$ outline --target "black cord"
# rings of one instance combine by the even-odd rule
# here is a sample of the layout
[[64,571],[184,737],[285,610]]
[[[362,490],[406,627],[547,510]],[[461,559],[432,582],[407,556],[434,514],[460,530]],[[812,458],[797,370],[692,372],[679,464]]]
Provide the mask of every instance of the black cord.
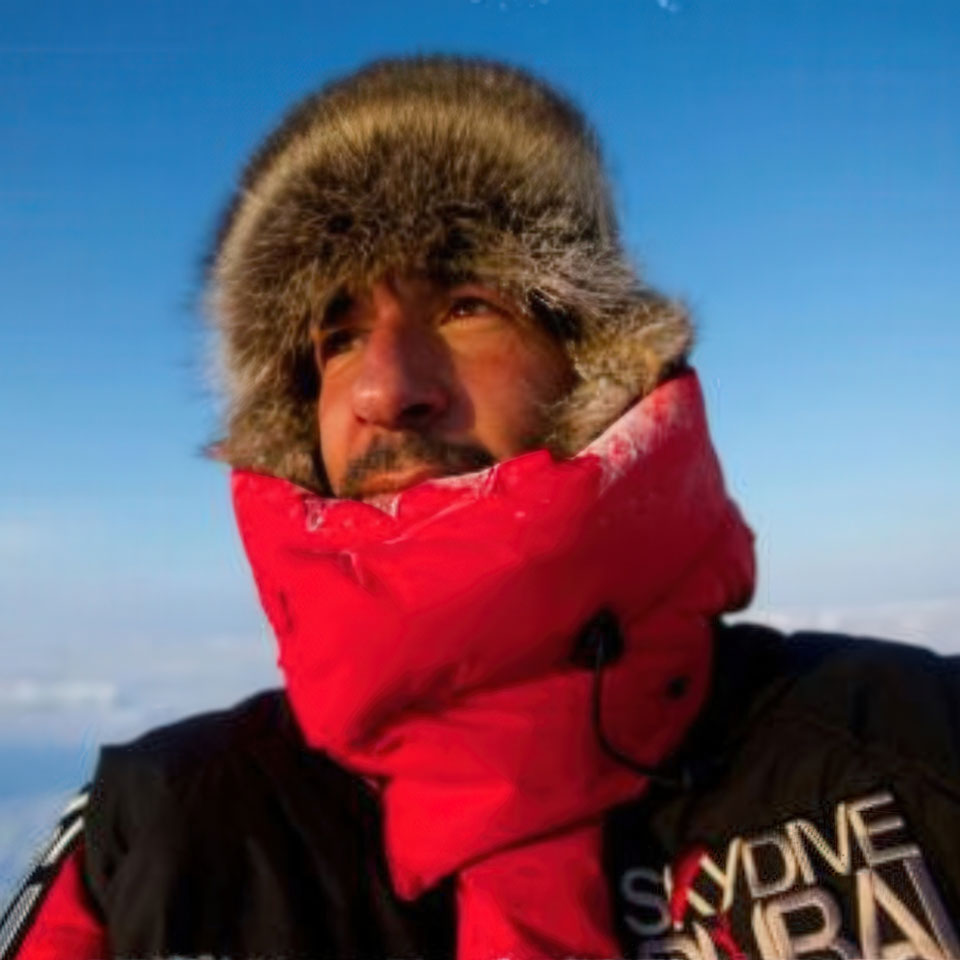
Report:
[[672,789],[687,790],[693,785],[691,772],[687,767],[682,767],[678,777],[665,772],[661,769],[643,764],[633,759],[614,746],[607,738],[602,725],[602,671],[604,666],[619,656],[619,651],[608,651],[606,645],[609,635],[608,631],[602,628],[596,630],[593,637],[595,649],[594,654],[592,692],[591,696],[592,714],[592,725],[599,744],[606,754],[618,763],[658,784]]

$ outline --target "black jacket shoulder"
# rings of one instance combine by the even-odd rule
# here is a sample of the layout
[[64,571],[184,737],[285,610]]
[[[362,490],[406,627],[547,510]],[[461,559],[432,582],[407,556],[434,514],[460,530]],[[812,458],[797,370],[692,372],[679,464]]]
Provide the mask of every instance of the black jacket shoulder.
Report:
[[766,724],[803,726],[820,734],[824,742],[845,741],[858,750],[877,753],[887,764],[912,765],[917,772],[938,781],[944,789],[960,792],[960,656],[944,656],[924,648],[900,642],[821,632],[804,631],[788,635],[750,623],[719,627],[716,636],[715,693],[704,720],[725,728],[725,736],[736,737],[763,732]]
[[90,885],[107,922],[110,941],[119,956],[215,955],[236,958],[259,956],[448,956],[453,934],[450,890],[446,884],[413,904],[399,902],[392,891],[382,843],[379,801],[373,789],[322,754],[305,746],[282,691],[267,691],[226,710],[200,715],[157,729],[128,744],[103,749],[96,773],[87,824],[87,868]]

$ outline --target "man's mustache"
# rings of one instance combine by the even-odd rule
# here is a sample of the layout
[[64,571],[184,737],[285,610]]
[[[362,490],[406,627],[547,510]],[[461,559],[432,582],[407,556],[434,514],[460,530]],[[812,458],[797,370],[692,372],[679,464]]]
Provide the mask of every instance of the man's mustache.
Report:
[[389,437],[380,435],[375,437],[366,451],[348,464],[341,484],[340,497],[358,499],[363,496],[365,483],[377,474],[415,465],[427,466],[442,475],[455,475],[489,467],[496,462],[492,454],[480,445],[455,443],[413,432]]

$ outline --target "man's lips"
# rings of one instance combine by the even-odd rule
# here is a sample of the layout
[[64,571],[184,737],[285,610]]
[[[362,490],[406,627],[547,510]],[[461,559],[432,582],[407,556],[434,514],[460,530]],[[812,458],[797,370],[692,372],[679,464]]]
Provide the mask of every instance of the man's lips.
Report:
[[421,464],[416,464],[404,467],[399,467],[395,469],[378,471],[369,478],[369,482],[364,482],[362,493],[364,498],[381,494],[398,492],[430,479],[446,475],[448,472],[437,466]]
[[348,462],[344,475],[337,487],[337,494],[344,498],[363,499],[385,493],[394,493],[426,480],[472,472],[492,465],[495,461],[493,456],[480,445],[454,442],[413,434],[395,438],[375,436],[365,452]]

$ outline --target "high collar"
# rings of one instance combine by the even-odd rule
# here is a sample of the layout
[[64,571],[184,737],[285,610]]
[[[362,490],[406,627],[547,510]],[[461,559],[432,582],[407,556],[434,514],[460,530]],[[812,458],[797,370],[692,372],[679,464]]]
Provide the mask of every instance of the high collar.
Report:
[[699,384],[691,372],[656,388],[575,458],[559,461],[539,450],[468,476],[425,482],[376,505],[323,499],[275,478],[237,471],[233,486],[238,522],[265,609],[276,633],[291,702],[308,742],[384,785],[387,848],[397,892],[412,897],[444,875],[469,865],[476,882],[501,853],[527,841],[572,829],[642,791],[646,781],[602,750],[591,722],[591,675],[570,660],[580,628],[601,610],[617,618],[624,641],[623,654],[605,669],[600,723],[609,742],[641,764],[656,765],[670,753],[695,715],[706,693],[710,663],[710,619],[747,603],[753,586],[752,536],[727,494],[708,434]]

